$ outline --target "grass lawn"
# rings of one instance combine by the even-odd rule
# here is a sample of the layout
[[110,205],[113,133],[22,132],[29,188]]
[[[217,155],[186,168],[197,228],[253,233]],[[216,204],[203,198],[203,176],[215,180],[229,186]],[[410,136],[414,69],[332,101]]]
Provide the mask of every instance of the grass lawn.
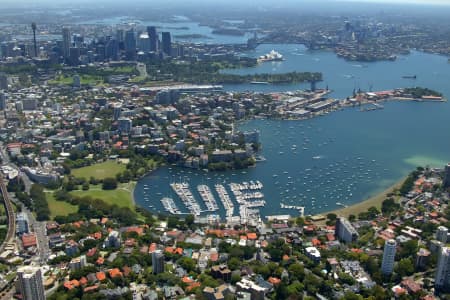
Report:
[[126,164],[120,164],[111,160],[102,163],[96,164],[86,167],[71,170],[71,174],[79,178],[86,178],[88,181],[91,176],[97,179],[103,179],[107,177],[111,177],[115,178],[116,174],[123,172],[126,168]]
[[76,195],[81,197],[86,196],[91,196],[92,198],[96,198],[101,199],[111,205],[115,204],[121,207],[127,207],[134,211],[134,206],[132,196],[132,192],[134,187],[134,183],[127,184],[120,184],[117,189],[113,190],[102,190],[100,185],[95,186],[91,185],[90,190],[86,191],[78,190],[70,192],[72,195]]
[[47,194],[46,192],[46,197],[51,214],[51,219],[52,219],[56,216],[66,216],[72,213],[76,213],[78,210],[78,206],[70,204],[70,203],[63,201],[58,201],[54,198],[53,193],[54,192],[48,192]]
[[[80,75],[80,83],[83,85],[88,85],[86,84],[92,85],[96,85],[103,84],[103,78],[99,76],[89,75]],[[72,85],[73,83],[73,76],[65,76],[61,75],[56,78],[52,80],[47,81],[51,85]]]

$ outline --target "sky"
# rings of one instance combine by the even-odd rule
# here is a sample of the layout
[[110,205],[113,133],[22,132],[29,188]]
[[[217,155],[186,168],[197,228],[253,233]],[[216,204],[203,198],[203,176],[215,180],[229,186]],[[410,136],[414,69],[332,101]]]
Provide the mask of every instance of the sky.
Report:
[[[421,4],[431,4],[450,5],[450,0],[318,0],[286,0],[281,2],[287,2],[300,4],[306,2],[337,2],[341,1],[364,2],[379,2],[386,3]],[[49,3],[54,4],[69,3],[73,4],[80,3],[92,3],[92,0],[2,0],[1,2],[5,3],[26,4],[34,4]],[[170,2],[177,3],[175,2],[184,3],[213,3],[218,0],[152,0],[155,2],[163,2],[170,3]],[[252,3],[256,4],[261,3],[281,3],[277,0],[245,0],[242,2],[242,0],[227,0],[230,4],[234,2],[238,3]],[[107,2],[111,3],[116,2],[122,2],[122,0],[101,0],[95,2]],[[127,3],[140,2],[147,2],[144,0],[131,0]]]
[[[412,4],[425,4],[444,5],[450,5],[450,0],[359,0],[354,2],[374,2],[393,3]],[[353,0],[348,0],[351,1]]]

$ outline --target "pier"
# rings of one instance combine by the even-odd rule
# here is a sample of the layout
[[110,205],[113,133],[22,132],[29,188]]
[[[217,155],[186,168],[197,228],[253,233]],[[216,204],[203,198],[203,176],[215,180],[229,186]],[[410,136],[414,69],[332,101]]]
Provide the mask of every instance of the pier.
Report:
[[251,182],[235,183],[231,183],[229,186],[239,205],[239,213],[241,221],[241,224],[245,224],[253,226],[257,226],[261,221],[260,213],[259,209],[255,209],[258,207],[264,207],[266,203],[264,199],[264,195],[261,191],[263,184],[259,181],[249,181]]
[[180,198],[184,204],[188,209],[194,216],[199,216],[201,212],[200,206],[199,205],[192,194],[189,188],[189,184],[187,183],[171,183],[170,185],[175,192]]
[[216,211],[218,210],[218,206],[210,189],[207,185],[199,185],[198,184],[197,189],[204,202],[206,206],[208,211]]
[[219,197],[226,211],[226,218],[227,222],[231,223],[234,211],[234,206],[224,186],[220,184],[216,184],[215,187],[216,191],[219,195]]
[[172,214],[176,215],[180,215],[183,214],[177,207],[173,199],[168,197],[165,197],[161,199],[161,203],[162,203],[166,211],[167,211]]

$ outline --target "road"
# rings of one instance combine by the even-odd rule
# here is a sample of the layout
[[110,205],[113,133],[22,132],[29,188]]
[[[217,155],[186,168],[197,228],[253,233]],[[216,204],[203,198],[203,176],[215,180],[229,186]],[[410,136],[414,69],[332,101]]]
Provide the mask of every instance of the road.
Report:
[[[12,195],[7,199],[11,199],[13,202],[21,204],[22,211],[26,213],[28,217],[29,223],[30,228],[35,232],[37,241],[40,261],[43,263],[47,261],[48,257],[51,253],[49,248],[47,235],[46,234],[46,223],[37,221],[35,217],[31,211],[27,208],[17,199]],[[8,165],[16,169],[19,169],[15,164],[11,163],[8,156],[4,150],[3,143],[0,142],[0,154],[3,164]],[[26,192],[29,192],[32,184],[33,184],[26,174],[20,172],[20,175],[24,183]],[[15,228],[14,233],[15,235]]]
[[5,239],[0,247],[0,253],[3,252],[5,245],[11,241],[14,237],[16,232],[15,221],[15,217],[14,210],[12,205],[5,185],[3,179],[3,178],[0,174],[0,188],[2,195],[7,215],[8,223],[8,230]]

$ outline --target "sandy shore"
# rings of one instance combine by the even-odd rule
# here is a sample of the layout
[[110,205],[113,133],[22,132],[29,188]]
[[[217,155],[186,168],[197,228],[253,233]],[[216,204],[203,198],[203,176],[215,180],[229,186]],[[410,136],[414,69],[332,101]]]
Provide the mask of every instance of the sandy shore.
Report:
[[381,209],[382,202],[387,198],[387,194],[391,193],[395,190],[400,188],[404,181],[405,181],[406,177],[405,177],[387,189],[380,193],[364,201],[350,206],[345,208],[338,209],[328,212],[320,214],[325,216],[329,213],[334,213],[340,216],[347,217],[352,214],[356,216],[361,212],[367,211],[370,207],[374,206],[379,209]]

